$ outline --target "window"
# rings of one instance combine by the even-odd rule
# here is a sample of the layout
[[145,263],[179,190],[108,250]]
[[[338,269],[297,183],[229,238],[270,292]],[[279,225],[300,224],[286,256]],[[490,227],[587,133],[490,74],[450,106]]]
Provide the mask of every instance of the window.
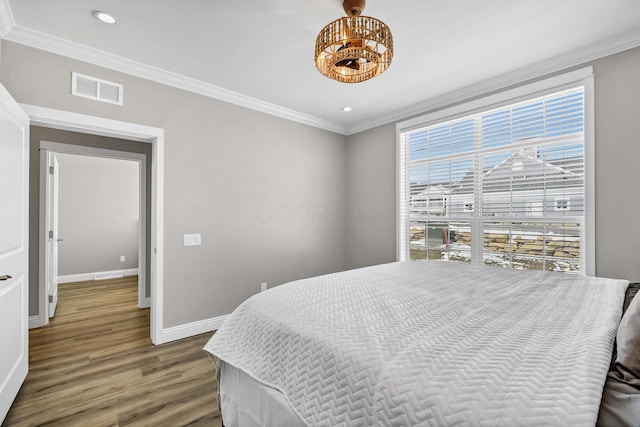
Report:
[[557,211],[565,211],[570,209],[570,199],[564,198],[555,198],[555,208],[553,208]]
[[[591,124],[586,122],[587,92],[591,90],[591,75],[588,69],[580,70],[585,76],[569,83],[555,84],[562,76],[516,90],[488,98],[480,109],[476,107],[482,100],[406,122],[398,125],[399,192],[398,256],[399,260],[432,259],[494,265],[516,268],[588,273],[587,260],[591,255],[586,244],[591,226],[585,206],[588,162],[584,162]],[[574,79],[574,74],[564,79]]]

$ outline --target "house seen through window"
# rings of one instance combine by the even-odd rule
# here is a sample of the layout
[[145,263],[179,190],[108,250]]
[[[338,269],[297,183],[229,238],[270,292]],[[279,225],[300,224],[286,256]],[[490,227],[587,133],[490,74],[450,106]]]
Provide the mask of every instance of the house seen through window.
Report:
[[555,210],[568,210],[570,207],[570,200],[565,198],[556,198],[555,201]]
[[452,261],[480,263],[525,269],[538,269],[577,272],[581,271],[581,237],[584,231],[585,167],[585,142],[584,136],[585,90],[581,85],[542,96],[413,129],[399,133],[401,214],[400,259],[440,259]]

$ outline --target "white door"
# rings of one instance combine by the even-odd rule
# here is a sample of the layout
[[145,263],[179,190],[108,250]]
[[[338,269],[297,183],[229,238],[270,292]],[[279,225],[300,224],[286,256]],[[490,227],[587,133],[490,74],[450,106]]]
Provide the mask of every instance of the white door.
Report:
[[0,424],[3,421],[27,374],[28,366],[28,193],[29,119],[2,85],[0,85],[0,316]]
[[55,153],[48,152],[48,165],[46,202],[47,208],[47,230],[48,235],[47,244],[46,271],[47,292],[49,304],[49,317],[54,317],[58,299],[58,245],[60,241],[58,229],[58,190],[59,164]]

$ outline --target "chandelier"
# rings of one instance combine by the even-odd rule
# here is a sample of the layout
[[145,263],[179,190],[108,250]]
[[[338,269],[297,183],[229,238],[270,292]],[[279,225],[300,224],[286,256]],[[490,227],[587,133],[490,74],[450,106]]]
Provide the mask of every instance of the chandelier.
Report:
[[381,21],[372,17],[360,16],[365,6],[365,0],[343,0],[343,7],[348,16],[341,18],[330,23],[321,30],[316,39],[315,54],[316,67],[325,76],[343,83],[359,83],[370,79],[382,73],[390,66],[393,55],[393,38],[389,27]]

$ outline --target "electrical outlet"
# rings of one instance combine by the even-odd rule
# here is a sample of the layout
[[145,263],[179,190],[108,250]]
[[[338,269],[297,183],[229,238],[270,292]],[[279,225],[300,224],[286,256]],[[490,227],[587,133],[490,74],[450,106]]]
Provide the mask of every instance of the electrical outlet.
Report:
[[124,263],[125,261],[126,263],[126,257],[125,255],[121,255],[120,258],[120,262]]
[[201,245],[201,234],[184,234],[184,246],[197,246]]
[[263,282],[259,285],[261,285],[261,290],[259,291],[263,292],[267,290],[267,282]]

